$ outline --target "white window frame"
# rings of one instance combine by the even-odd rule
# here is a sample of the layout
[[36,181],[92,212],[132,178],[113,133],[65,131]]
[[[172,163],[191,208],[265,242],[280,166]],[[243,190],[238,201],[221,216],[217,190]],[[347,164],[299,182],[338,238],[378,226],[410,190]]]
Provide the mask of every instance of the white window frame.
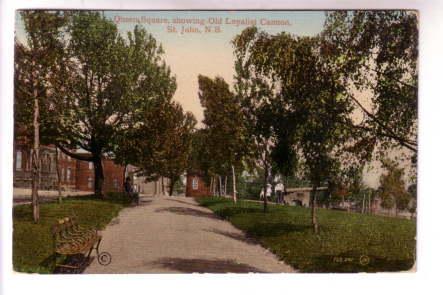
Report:
[[89,176],[87,180],[88,183],[87,184],[88,188],[92,189],[93,187],[93,180],[91,176]]
[[192,188],[193,190],[197,190],[198,188],[198,178],[194,177],[192,180]]
[[72,172],[70,167],[68,167],[66,173],[67,182],[70,182],[71,180],[71,176],[72,176],[71,172]]
[[15,165],[16,171],[21,171],[22,169],[23,154],[21,150],[17,150],[16,153],[16,161]]

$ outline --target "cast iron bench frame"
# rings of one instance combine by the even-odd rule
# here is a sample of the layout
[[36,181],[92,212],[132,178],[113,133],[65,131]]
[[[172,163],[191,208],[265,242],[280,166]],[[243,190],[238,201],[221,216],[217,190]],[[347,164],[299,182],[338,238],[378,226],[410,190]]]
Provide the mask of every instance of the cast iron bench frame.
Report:
[[85,255],[87,252],[84,262],[88,262],[92,251],[96,250],[98,262],[102,265],[108,265],[111,261],[111,255],[107,252],[100,252],[99,248],[102,238],[97,229],[88,229],[83,227],[78,224],[75,217],[66,217],[59,220],[53,227],[52,230],[54,241],[54,267],[59,267],[73,269],[78,269],[84,265],[75,266],[63,264],[57,264],[56,260],[58,255],[64,255],[68,256],[72,255],[81,254]]

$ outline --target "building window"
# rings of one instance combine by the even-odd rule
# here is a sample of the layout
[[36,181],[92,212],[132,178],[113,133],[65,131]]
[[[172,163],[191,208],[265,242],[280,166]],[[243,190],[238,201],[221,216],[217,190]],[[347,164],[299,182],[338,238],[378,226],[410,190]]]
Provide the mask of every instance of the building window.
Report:
[[70,182],[71,180],[71,168],[67,168],[67,175],[66,173],[67,181]]
[[93,163],[91,162],[89,162],[88,165],[89,170],[93,170]]
[[62,169],[59,170],[61,170],[61,174],[60,181],[64,182],[65,170],[63,167]]
[[198,188],[198,180],[197,178],[193,178],[192,183],[192,188],[193,190],[197,190]]
[[16,170],[22,170],[22,152],[19,150],[17,150],[16,153]]
[[118,189],[118,181],[115,177],[113,180],[114,188],[117,189]]
[[88,177],[88,188],[92,189],[93,185],[93,182],[92,177]]

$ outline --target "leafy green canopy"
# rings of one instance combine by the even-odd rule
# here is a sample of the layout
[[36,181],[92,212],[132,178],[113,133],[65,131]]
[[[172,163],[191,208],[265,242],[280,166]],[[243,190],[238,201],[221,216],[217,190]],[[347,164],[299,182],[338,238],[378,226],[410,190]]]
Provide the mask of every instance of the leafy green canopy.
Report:
[[405,183],[403,179],[404,173],[404,169],[398,167],[396,163],[390,160],[383,160],[383,166],[386,171],[380,178],[379,196],[381,197],[382,201],[381,205],[385,208],[390,209],[395,207],[397,211],[398,209],[403,210],[408,209],[411,199],[411,195],[406,189]]
[[241,169],[243,165],[242,161],[247,151],[245,143],[246,141],[245,137],[244,118],[240,108],[240,103],[237,97],[231,92],[227,83],[220,76],[213,79],[205,76],[199,75],[198,79],[199,87],[199,98],[204,111],[204,117],[203,122],[204,126],[205,146],[208,151],[209,158],[205,163],[209,166],[203,167],[211,174],[226,175],[230,173],[232,165]]
[[65,66],[70,70],[67,79],[58,82],[60,91],[53,96],[53,116],[58,119],[56,126],[61,137],[59,142],[62,146],[74,148],[80,147],[94,154],[101,154],[113,151],[113,140],[119,132],[135,125],[140,121],[145,108],[149,107],[149,102],[154,99],[170,99],[175,91],[176,87],[175,79],[161,57],[163,50],[153,37],[144,30],[136,26],[133,32],[129,32],[126,40],[118,32],[115,24],[94,12],[80,12],[72,16],[72,20],[68,27],[69,36],[67,43],[66,51],[70,56],[69,62]]
[[61,39],[63,35],[63,28],[67,23],[67,18],[62,12],[32,11],[24,11],[20,13],[23,21],[27,37],[24,44],[15,39],[14,78],[14,127],[16,136],[22,138],[22,143],[29,144],[34,132],[33,122],[35,97],[40,104],[41,138],[42,143],[47,143],[51,141],[51,134],[47,132],[50,125],[51,116],[48,112],[49,108],[49,103],[47,99],[51,92],[54,92],[51,87],[59,72],[59,65],[64,61],[64,48]]
[[[340,73],[341,84],[347,89],[346,94],[348,100],[358,108],[363,117],[354,127],[362,131],[365,138],[372,138],[371,142],[366,140],[368,150],[378,142],[382,152],[394,147],[402,147],[416,154],[417,150],[417,110],[418,88],[418,18],[416,12],[408,11],[339,11],[327,14],[324,30],[321,35],[322,41],[322,52],[336,72]],[[358,92],[367,94],[370,107],[355,97]]]
[[[176,81],[162,58],[163,50],[154,38],[143,29],[137,26],[125,38],[119,34],[116,25],[96,12],[85,12],[55,13],[30,11],[22,13],[28,38],[27,44],[22,44],[16,40],[17,55],[16,64],[16,102],[22,106],[30,103],[25,94],[30,88],[20,87],[30,81],[29,76],[31,72],[29,68],[30,60],[26,55],[38,54],[43,62],[40,66],[39,85],[45,90],[41,94],[41,100],[44,104],[43,112],[47,114],[47,120],[42,120],[42,129],[53,136],[52,140],[67,152],[69,148],[81,148],[95,155],[112,152],[114,145],[113,140],[118,132],[136,124],[152,99],[170,99],[176,90]],[[31,50],[42,46],[42,51]],[[48,55],[53,57],[48,64]],[[84,161],[92,158],[83,157]],[[20,107],[20,110],[30,109]]]
[[192,113],[184,112],[182,107],[178,103],[168,100],[151,100],[149,108],[145,109],[138,124],[124,132],[117,140],[118,144],[116,150],[117,161],[126,164],[132,164],[139,168],[138,174],[144,176],[149,180],[157,180],[160,176],[168,177],[173,184],[178,180],[180,175],[188,168],[192,136],[196,124],[196,120]]
[[[100,159],[105,155],[115,153],[118,139],[128,130],[139,125],[152,101],[170,101],[176,89],[176,81],[162,58],[163,50],[154,38],[138,25],[124,37],[119,33],[115,24],[97,12],[76,11],[55,13],[40,11],[28,11],[22,13],[28,39],[25,45],[16,40],[17,55],[16,64],[16,110],[31,104],[30,98],[35,98],[35,89],[39,90],[37,96],[42,111],[41,131],[47,142],[57,145],[63,152],[77,159],[94,162],[95,182],[96,193],[101,194],[103,179],[103,168]],[[32,124],[26,111],[17,113],[18,122],[27,130]],[[78,154],[70,151],[79,148],[85,150],[88,154]]]
[[342,153],[350,135],[345,127],[349,122],[349,115],[352,109],[343,98],[343,88],[338,82],[337,73],[328,67],[320,53],[320,40],[316,37],[294,37],[284,33],[270,35],[255,28],[250,28],[243,31],[234,41],[237,63],[237,89],[243,99],[244,112],[251,117],[250,133],[256,138],[261,138],[268,144],[281,171],[290,171],[290,165],[298,157],[304,166],[308,177],[312,182],[318,185],[329,177],[340,165],[339,157]]

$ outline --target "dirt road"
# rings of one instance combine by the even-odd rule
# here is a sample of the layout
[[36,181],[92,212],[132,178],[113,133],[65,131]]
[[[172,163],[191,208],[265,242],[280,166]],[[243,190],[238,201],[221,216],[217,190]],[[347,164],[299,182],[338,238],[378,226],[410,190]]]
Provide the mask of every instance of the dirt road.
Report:
[[142,198],[139,206],[125,209],[119,214],[103,232],[103,240],[100,249],[112,254],[112,262],[106,266],[101,266],[96,258],[84,273],[207,273],[233,273],[266,272],[278,273],[285,272],[295,272],[292,268],[280,261],[271,253],[259,245],[247,239],[241,231],[232,226],[229,222],[219,219],[209,209],[198,206],[193,199],[182,197]]

